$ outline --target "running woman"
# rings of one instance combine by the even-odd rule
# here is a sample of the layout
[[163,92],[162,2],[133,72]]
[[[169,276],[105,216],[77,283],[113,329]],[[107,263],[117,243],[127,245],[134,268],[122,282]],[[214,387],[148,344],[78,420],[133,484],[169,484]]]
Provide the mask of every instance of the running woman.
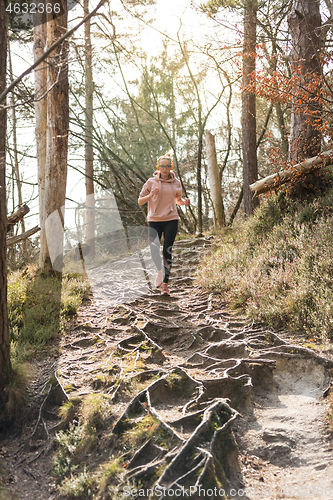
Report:
[[[157,170],[153,175],[144,185],[139,196],[138,204],[142,205],[148,202],[148,214],[147,218],[148,226],[148,235],[152,258],[157,269],[155,284],[156,288],[162,286],[162,294],[169,294],[168,284],[172,262],[172,247],[177,233],[179,217],[176,205],[190,205],[190,201],[188,198],[182,199],[182,194],[181,183],[175,176],[173,169],[173,162],[169,153],[157,159]],[[163,253],[163,262],[164,274],[163,272],[160,251],[160,242],[162,234],[164,234]]]

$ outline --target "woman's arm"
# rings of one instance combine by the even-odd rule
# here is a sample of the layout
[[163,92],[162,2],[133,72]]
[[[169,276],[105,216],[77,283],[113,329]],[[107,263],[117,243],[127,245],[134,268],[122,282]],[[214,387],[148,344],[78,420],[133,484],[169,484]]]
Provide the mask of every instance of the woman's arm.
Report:
[[151,198],[154,196],[159,194],[159,188],[153,188],[149,194],[145,196],[141,197],[138,198],[138,203],[140,206],[144,204]]
[[139,206],[140,206],[146,203],[152,196],[152,194],[150,193],[146,196],[140,197],[138,198],[138,202]]
[[176,204],[181,205],[185,205],[189,206],[190,205],[190,201],[189,198],[182,199],[181,195],[176,197]]

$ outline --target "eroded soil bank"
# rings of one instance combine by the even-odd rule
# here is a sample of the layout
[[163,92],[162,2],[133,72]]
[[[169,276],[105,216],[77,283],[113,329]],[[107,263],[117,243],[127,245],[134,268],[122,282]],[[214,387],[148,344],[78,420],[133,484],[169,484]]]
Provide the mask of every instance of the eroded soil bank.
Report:
[[[303,347],[294,345],[286,332],[273,332],[261,325],[255,325],[227,310],[220,297],[203,293],[194,286],[193,275],[200,258],[210,245],[210,240],[201,239],[178,242],[170,296],[163,296],[149,284],[150,270],[142,264],[146,255],[143,251],[129,262],[125,259],[117,263],[117,282],[109,280],[107,268],[93,274],[95,298],[81,308],[79,316],[69,327],[59,346],[59,354],[41,356],[34,361],[34,373],[30,388],[31,399],[21,426],[2,438],[0,451],[5,469],[5,485],[11,498],[45,500],[66,498],[58,488],[68,485],[67,498],[217,498],[333,498],[333,450],[325,419],[324,391],[330,384],[329,372],[333,361]],[[100,403],[99,412],[91,411],[88,418],[86,400],[94,394]],[[59,408],[65,404],[70,408],[60,419]],[[71,442],[66,451],[59,435]],[[74,487],[81,477],[83,486]],[[115,266],[109,274],[115,276]]]

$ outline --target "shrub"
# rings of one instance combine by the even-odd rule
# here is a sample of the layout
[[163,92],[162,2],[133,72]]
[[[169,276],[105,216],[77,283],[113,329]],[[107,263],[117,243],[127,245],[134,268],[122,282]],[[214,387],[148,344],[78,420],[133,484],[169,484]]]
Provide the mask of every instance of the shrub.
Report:
[[84,430],[83,425],[79,425],[71,424],[68,431],[59,431],[55,437],[55,441],[58,451],[51,470],[52,475],[57,480],[57,484],[61,484],[62,480],[67,477],[70,477],[78,467],[78,462],[77,451],[83,439]]
[[68,478],[64,480],[61,486],[59,486],[59,490],[61,494],[72,499],[79,499],[90,498],[92,495],[92,491],[94,483],[93,479],[89,473],[84,469],[84,471],[76,475],[72,475]]
[[241,309],[251,318],[268,324],[275,327],[287,326],[294,331],[304,332],[310,335],[325,334],[333,339],[333,305],[331,300],[333,289],[333,219],[332,208],[328,209],[328,200],[332,200],[332,190],[324,197],[314,199],[311,203],[290,200],[284,194],[268,198],[247,222],[241,222],[230,231],[226,231],[219,242],[219,249],[202,263],[196,282],[207,289],[220,292],[231,307]]

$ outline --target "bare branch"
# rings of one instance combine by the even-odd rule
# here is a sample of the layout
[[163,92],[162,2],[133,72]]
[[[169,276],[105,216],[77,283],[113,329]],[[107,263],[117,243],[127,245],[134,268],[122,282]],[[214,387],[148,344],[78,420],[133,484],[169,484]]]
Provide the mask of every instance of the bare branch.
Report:
[[108,0],[101,0],[95,9],[81,20],[75,27],[68,31],[46,50],[42,56],[33,64],[28,68],[18,77],[4,90],[0,96],[0,103],[3,102],[9,92],[26,76],[42,62],[60,45],[69,37],[81,26],[93,16]]

